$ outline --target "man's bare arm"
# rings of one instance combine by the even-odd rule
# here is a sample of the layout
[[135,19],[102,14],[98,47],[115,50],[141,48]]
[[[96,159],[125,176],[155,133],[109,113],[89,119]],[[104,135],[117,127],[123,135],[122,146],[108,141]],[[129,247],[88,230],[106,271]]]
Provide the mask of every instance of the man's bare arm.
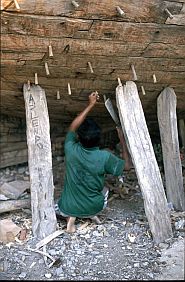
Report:
[[89,103],[85,109],[74,119],[69,127],[69,131],[76,131],[78,128],[82,123],[85,119],[88,114],[92,109],[96,103],[99,99],[99,97],[98,92],[92,92],[89,96]]

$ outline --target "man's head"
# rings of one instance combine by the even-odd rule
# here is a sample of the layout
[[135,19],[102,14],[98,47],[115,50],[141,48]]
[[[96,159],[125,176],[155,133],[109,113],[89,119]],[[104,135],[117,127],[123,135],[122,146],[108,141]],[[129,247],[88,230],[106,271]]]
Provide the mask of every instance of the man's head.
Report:
[[79,139],[80,143],[84,146],[82,147],[90,148],[98,146],[100,141],[101,134],[101,130],[97,123],[91,118],[86,118],[82,124],[80,126],[77,131],[77,132]]

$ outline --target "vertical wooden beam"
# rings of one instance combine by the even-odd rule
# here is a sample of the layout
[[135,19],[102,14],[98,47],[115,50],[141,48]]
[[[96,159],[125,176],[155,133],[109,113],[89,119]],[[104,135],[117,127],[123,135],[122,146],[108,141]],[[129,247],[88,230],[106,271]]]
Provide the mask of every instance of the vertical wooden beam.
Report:
[[180,210],[180,211],[184,210],[184,194],[182,173],[182,169],[179,150],[178,133],[177,127],[176,108],[176,96],[173,88],[167,87],[162,91],[157,100],[157,111],[161,140],[163,156],[163,161],[165,174],[166,190],[168,202],[171,202],[176,210]]
[[116,89],[116,98],[121,124],[132,159],[136,172],[143,196],[145,211],[150,227],[153,238],[156,243],[162,242],[172,236],[172,231],[168,206],[160,173],[159,169],[146,123],[136,84],[132,81],[128,81],[123,87],[118,86]]
[[31,191],[32,222],[32,227],[33,235],[38,238],[42,238],[53,233],[56,229],[57,222],[54,207],[54,189],[52,167],[52,162],[49,119],[45,91],[40,86],[36,85],[31,86],[29,91],[26,83],[23,88],[26,112],[27,134],[28,156],[28,162],[30,175]]

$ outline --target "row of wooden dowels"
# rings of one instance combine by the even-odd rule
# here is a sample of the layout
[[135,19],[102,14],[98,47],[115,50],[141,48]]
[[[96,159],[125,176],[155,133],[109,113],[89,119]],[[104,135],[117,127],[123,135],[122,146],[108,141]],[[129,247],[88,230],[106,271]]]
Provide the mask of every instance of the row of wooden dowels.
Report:
[[[119,6],[116,6],[116,9],[119,15],[122,17],[126,14],[125,13]],[[9,5],[12,3],[14,3],[15,6],[18,11],[20,10],[20,8],[19,4],[17,0],[12,0],[14,1],[11,1]],[[80,6],[77,1],[73,0],[71,2],[71,4],[76,8],[78,8]],[[171,19],[173,18],[173,17],[172,13],[167,9],[169,8],[165,8],[164,10]]]
[[[131,64],[131,68],[133,75],[133,80],[137,81],[138,80],[135,68],[133,64]],[[49,44],[48,49],[49,57],[53,57],[53,52],[51,44],[50,46]],[[45,62],[45,65],[46,75],[50,75],[49,67],[47,62]],[[39,74],[35,73],[35,83],[36,85],[40,84],[38,82],[38,75]],[[94,71],[92,67],[91,62],[88,62],[88,65],[90,69],[91,73],[94,73]],[[71,87],[69,82],[68,85],[68,94],[71,95]],[[157,81],[156,76],[157,75],[153,74],[153,82],[156,83]],[[143,86],[141,86],[141,88],[143,95],[146,95],[145,91]],[[58,90],[57,93],[57,99],[60,99],[60,94]],[[118,78],[118,84],[122,86],[120,78]]]

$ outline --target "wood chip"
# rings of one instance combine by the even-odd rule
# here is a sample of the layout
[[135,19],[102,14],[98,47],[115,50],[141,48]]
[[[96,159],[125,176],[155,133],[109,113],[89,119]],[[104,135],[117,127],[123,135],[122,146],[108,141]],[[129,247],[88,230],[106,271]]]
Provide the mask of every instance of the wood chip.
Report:
[[56,231],[45,238],[38,243],[36,245],[36,249],[38,249],[43,246],[47,244],[55,238],[64,233],[64,230],[58,230]]

